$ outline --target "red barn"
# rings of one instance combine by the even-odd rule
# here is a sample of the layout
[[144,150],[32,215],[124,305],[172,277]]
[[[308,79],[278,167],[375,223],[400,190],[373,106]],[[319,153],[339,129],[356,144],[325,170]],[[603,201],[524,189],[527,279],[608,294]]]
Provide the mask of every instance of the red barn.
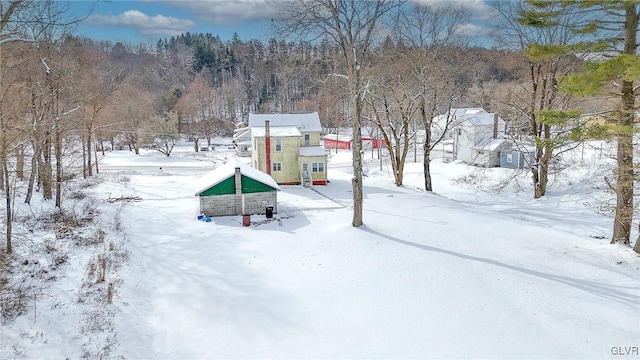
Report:
[[386,147],[386,143],[384,139],[375,139],[370,137],[364,136],[362,137],[363,147],[368,149],[371,145],[374,149],[380,148],[384,148]]
[[351,149],[352,140],[352,136],[348,135],[327,134],[323,137],[324,149],[344,149],[346,150]]

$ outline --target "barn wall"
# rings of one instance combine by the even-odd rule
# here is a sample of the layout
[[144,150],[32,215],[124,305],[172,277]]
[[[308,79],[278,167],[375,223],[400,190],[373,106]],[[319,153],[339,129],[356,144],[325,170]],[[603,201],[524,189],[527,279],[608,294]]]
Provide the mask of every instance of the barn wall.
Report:
[[201,213],[207,216],[223,216],[236,215],[236,207],[235,202],[236,194],[230,195],[200,196],[200,213]]
[[335,149],[336,147],[339,149],[350,149],[350,142],[341,141],[337,141],[332,139],[328,139],[327,138],[323,139],[325,149]]
[[272,192],[253,193],[244,195],[245,199],[245,211],[247,215],[260,214],[265,214],[265,208],[268,203],[274,206],[274,213],[277,213],[277,191],[270,191]]
[[[211,217],[220,216],[245,215],[240,212],[236,211],[236,195],[218,195],[214,196],[200,196],[200,213]],[[271,203],[274,207],[274,213],[277,213],[277,190],[267,192],[239,195],[239,197],[244,196],[245,211],[246,215],[260,214],[265,214],[265,206]]]

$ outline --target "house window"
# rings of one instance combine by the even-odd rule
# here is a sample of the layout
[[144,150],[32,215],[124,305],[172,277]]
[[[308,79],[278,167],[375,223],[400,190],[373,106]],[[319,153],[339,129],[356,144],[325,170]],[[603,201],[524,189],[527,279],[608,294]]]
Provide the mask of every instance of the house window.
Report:
[[272,171],[276,172],[277,171],[282,171],[281,163],[272,163]]
[[513,162],[512,158],[512,154],[511,153],[507,153],[509,154],[506,154],[506,160],[508,163],[512,163]]
[[304,146],[309,146],[310,144],[310,136],[309,134],[305,134],[304,137]]
[[275,139],[275,151],[282,151],[282,139]]
[[316,172],[324,172],[324,163],[322,162],[318,162],[320,163],[312,163],[312,172],[318,173]]

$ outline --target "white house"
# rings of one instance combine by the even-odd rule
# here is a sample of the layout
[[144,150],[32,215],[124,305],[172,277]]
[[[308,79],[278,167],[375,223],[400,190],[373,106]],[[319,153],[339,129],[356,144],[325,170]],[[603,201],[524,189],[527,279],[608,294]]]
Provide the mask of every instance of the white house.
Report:
[[243,123],[242,122],[242,126],[237,127],[234,129],[233,142],[235,145],[237,155],[243,157],[251,157],[251,135],[250,128]]
[[452,143],[452,159],[458,159],[470,164],[491,167],[500,165],[500,151],[510,145],[505,139],[506,131],[506,122],[496,114],[487,112],[481,108],[455,108],[444,114],[438,116],[433,119],[434,135],[439,136],[439,132],[447,130],[446,139],[450,139]]

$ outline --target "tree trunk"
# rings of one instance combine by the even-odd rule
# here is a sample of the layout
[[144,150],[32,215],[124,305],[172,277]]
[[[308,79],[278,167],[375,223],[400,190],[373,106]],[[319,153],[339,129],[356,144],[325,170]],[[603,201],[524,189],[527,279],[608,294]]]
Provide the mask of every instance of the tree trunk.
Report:
[[86,147],[85,138],[86,136],[84,132],[85,130],[84,118],[83,120],[81,141],[82,147],[83,168],[83,179],[86,179],[88,176],[87,164],[86,151]]
[[24,203],[29,204],[32,197],[33,192],[37,174],[37,163],[40,156],[40,150],[39,146],[35,145],[34,141],[34,153],[31,160],[31,167],[28,181],[28,185]]
[[419,110],[422,120],[423,126],[425,130],[425,140],[423,146],[423,170],[425,185],[425,191],[433,192],[431,173],[430,175],[430,154],[432,149],[431,146],[432,139],[431,126],[432,121],[427,114],[426,102],[423,96],[420,100]]
[[49,200],[53,198],[53,192],[52,188],[53,178],[53,174],[51,160],[52,144],[51,137],[51,133],[49,125],[47,125],[48,127],[45,131],[44,137],[44,141],[40,152],[41,156],[41,160],[39,164],[39,169],[38,173],[42,191],[42,195],[44,200]]
[[[2,165],[3,173],[5,174],[4,179],[5,194],[6,204],[6,218],[5,223],[6,229],[5,233],[6,237],[6,253],[12,253],[12,219],[11,198],[10,183],[8,173],[7,157],[4,154],[4,150],[3,148]],[[3,133],[3,138],[5,135]]]
[[92,154],[93,150],[92,143],[92,130],[91,125],[87,124],[86,133],[86,158],[87,162],[86,164],[87,172],[87,176],[90,176],[89,177],[93,175],[92,162]]
[[60,119],[56,116],[56,122],[54,127],[55,131],[54,141],[54,145],[56,164],[55,186],[56,190],[55,201],[55,205],[57,208],[61,208],[62,195],[61,186],[63,176],[62,161],[62,139],[60,127]]
[[432,182],[430,171],[430,147],[425,146],[424,151],[423,168],[425,184],[425,190],[431,192],[433,191]]
[[[616,181],[615,189],[616,195],[616,205],[613,231],[611,243],[614,244],[620,242],[626,244],[630,244],[630,232],[632,223],[633,211],[633,139],[631,131],[627,134],[623,130],[616,135],[617,143],[617,158]],[[630,129],[633,125],[633,94],[632,83],[625,81],[622,86],[623,90],[623,110],[620,116],[619,124],[622,129]]]
[[[616,136],[617,146],[616,197],[616,206],[613,231],[611,244],[619,243],[630,244],[630,236],[633,214],[633,189],[634,185],[633,162],[633,132],[635,113],[635,94],[633,81],[623,80],[621,88],[621,110],[618,121],[618,127]],[[624,54],[635,55],[637,46],[637,32],[639,20],[635,4],[626,4],[626,10],[624,43]]]
[[2,170],[2,174],[3,184],[6,202],[6,217],[5,221],[6,251],[8,253],[12,253],[12,221],[11,198],[10,183],[7,163],[8,163],[6,150],[7,146],[7,134],[6,123],[0,108],[0,166]]
[[353,130],[353,141],[352,154],[353,160],[352,162],[354,174],[352,181],[353,199],[353,213],[352,226],[359,227],[363,225],[363,170],[362,151],[361,118],[362,104],[358,99],[360,98],[359,94],[356,94],[354,102],[354,116],[352,128]]
[[18,179],[23,180],[24,180],[24,145],[21,145],[17,147],[16,152],[16,175]]
[[49,200],[53,198],[53,190],[52,185],[53,181],[53,173],[50,161],[43,161],[41,169],[39,173],[41,182],[42,190],[42,195],[44,200]]

